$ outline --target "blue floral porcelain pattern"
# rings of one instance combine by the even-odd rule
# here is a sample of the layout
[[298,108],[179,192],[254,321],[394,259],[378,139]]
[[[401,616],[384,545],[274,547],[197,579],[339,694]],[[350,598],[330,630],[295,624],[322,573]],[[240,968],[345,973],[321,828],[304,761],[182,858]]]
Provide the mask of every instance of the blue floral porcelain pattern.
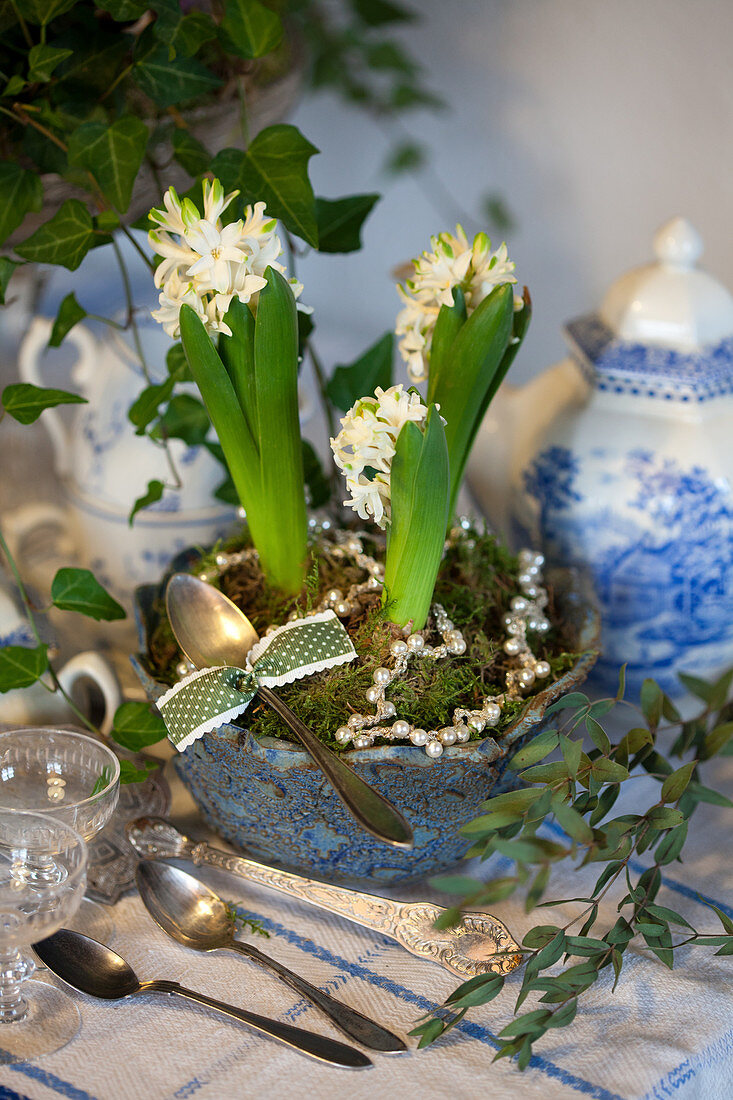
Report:
[[[621,455],[600,446],[581,459],[567,447],[555,445],[541,451],[524,473],[524,488],[536,505],[538,523],[549,560],[591,569],[602,614],[602,654],[593,677],[604,690],[615,690],[620,663],[627,662],[628,685],[637,692],[645,676],[654,676],[670,694],[680,694],[676,671],[707,673],[712,668],[724,666],[733,653],[733,495],[725,478],[714,479],[703,466],[681,467],[674,459],[640,448]],[[594,493],[580,491],[583,485],[593,486]]]
[[722,395],[733,393],[733,336],[723,340],[716,345],[704,347],[694,352],[686,352],[660,346],[635,344],[620,340],[603,322],[597,314],[589,314],[567,325],[565,331],[577,359],[586,376],[601,390],[673,401],[700,403]]

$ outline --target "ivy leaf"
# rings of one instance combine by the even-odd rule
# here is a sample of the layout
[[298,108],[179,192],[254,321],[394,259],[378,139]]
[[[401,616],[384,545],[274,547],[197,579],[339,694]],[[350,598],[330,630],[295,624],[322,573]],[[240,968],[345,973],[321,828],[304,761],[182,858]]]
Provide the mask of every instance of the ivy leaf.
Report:
[[158,8],[158,17],[153,26],[153,32],[158,39],[166,43],[171,58],[177,55],[189,58],[198,52],[202,44],[216,37],[218,28],[208,13],[196,10],[183,14],[178,3]]
[[111,15],[116,22],[131,22],[135,21],[139,18],[148,10],[149,4],[144,0],[99,0],[97,6]]
[[147,702],[124,702],[117,710],[114,717],[112,736],[120,746],[133,752],[138,752],[158,742],[167,735],[167,729],[162,718]]
[[0,647],[0,693],[15,689],[29,687],[39,679],[48,666],[48,646],[40,645],[34,648],[14,645]]
[[390,0],[351,0],[354,10],[366,25],[374,27],[389,24],[414,22],[416,18],[415,13],[409,9],[394,3]]
[[54,216],[38,228],[34,233],[15,248],[16,252],[25,259],[35,262],[59,265],[73,271],[78,268],[94,241],[94,234],[92,218],[85,205],[77,199],[70,199],[63,203]]
[[139,768],[134,762],[126,759],[120,759],[120,784],[123,785],[142,782],[146,780],[151,771],[155,770],[161,765],[154,761],[145,761],[143,767]]
[[57,389],[39,387],[29,383],[14,383],[4,388],[2,395],[2,403],[5,411],[21,424],[29,424],[35,422],[45,409],[57,406],[61,404],[75,404],[86,403],[86,399],[80,395]]
[[282,21],[276,12],[255,0],[226,0],[224,17],[220,25],[219,37],[225,49],[249,60],[261,57],[271,52],[280,44],[283,34]]
[[137,430],[136,434],[141,435],[146,427],[157,417],[159,406],[172,395],[176,380],[176,375],[171,375],[163,383],[155,383],[144,388],[128,410],[128,418]]
[[393,335],[390,331],[384,335],[351,364],[336,367],[327,385],[327,394],[330,401],[339,409],[345,412],[350,409],[357,400],[366,394],[373,393],[377,386],[388,389],[392,380],[393,346],[394,340]]
[[190,176],[197,177],[207,170],[212,158],[201,142],[194,138],[190,132],[184,129],[177,128],[174,132],[172,141],[175,157],[178,162]]
[[424,145],[409,141],[400,144],[391,151],[384,164],[383,170],[387,175],[396,176],[419,171],[425,164],[427,160],[427,152]]
[[74,7],[78,0],[24,0],[22,8],[23,14],[26,20],[34,24],[47,25],[50,21]]
[[381,196],[377,193],[355,195],[336,200],[315,198],[315,213],[318,229],[318,251],[328,253],[347,253],[357,251],[362,247],[361,234],[362,225]]
[[215,157],[211,166],[212,172],[222,180],[227,190],[237,186],[241,189],[241,202],[250,203],[261,200],[266,202],[268,214],[281,220],[288,229],[314,247],[318,247],[318,229],[315,213],[315,201],[308,175],[308,160],[319,151],[293,125],[280,124],[267,127],[257,135],[244,153],[234,149],[225,149]]
[[314,509],[322,507],[328,503],[331,493],[329,482],[325,475],[319,459],[312,445],[305,438],[302,443],[304,479],[309,493],[309,506]]
[[59,347],[65,337],[73,327],[87,316],[87,312],[78,302],[73,291],[63,299],[56,316],[49,341],[49,347]]
[[15,163],[2,161],[0,165],[0,192],[2,199],[0,206],[0,243],[6,240],[22,223],[28,212],[32,211],[37,212],[41,209],[43,198],[43,188],[40,177],[36,172],[25,170]]
[[189,446],[202,445],[210,428],[210,419],[205,407],[201,401],[189,394],[177,394],[171,400],[166,410],[160,418],[160,426],[168,438],[180,438]]
[[40,44],[32,47],[28,53],[29,67],[29,81],[33,82],[44,83],[50,80],[53,71],[59,63],[72,55],[72,50]]
[[0,257],[0,304],[5,304],[5,298],[9,282],[16,268],[22,265],[5,257]]
[[111,124],[96,122],[85,123],[74,130],[69,139],[69,163],[86,169],[91,172],[104,195],[118,212],[124,213],[129,207],[134,183],[144,156],[148,138],[148,131],[143,121],[129,114]]
[[99,621],[112,621],[126,618],[125,611],[97,580],[89,570],[72,567],[65,567],[58,570],[52,583],[51,596],[54,606],[62,610],[73,610]]
[[661,790],[661,797],[664,802],[676,802],[681,796],[688,785],[696,765],[696,760],[685,764],[664,779]]
[[133,72],[137,83],[141,90],[161,108],[166,108],[188,101],[202,98],[221,85],[222,80],[194,58],[180,58],[170,59],[168,47],[162,45],[153,49],[142,59],[136,63]]
[[147,508],[161,499],[165,490],[165,484],[156,478],[148,482],[146,492],[136,499],[130,512],[128,519],[129,525],[132,526],[136,514],[141,510]]

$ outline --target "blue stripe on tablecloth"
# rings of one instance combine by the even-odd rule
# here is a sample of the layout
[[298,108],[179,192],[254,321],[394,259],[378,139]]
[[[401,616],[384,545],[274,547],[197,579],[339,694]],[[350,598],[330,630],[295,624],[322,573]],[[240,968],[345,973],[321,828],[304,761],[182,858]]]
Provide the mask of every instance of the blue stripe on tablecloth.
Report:
[[[261,917],[261,922],[265,928],[307,953],[369,983],[385,990],[404,1002],[414,1005],[425,1013],[434,1011],[438,1005],[404,986],[357,963],[352,963],[300,934],[270,919]],[[622,1097],[573,1074],[556,1065],[540,1055],[533,1055],[528,1065],[595,1100],[625,1100]],[[494,1035],[485,1027],[465,1019],[456,1025],[455,1030],[495,1048],[499,1045]],[[234,907],[244,913],[238,905]]]
[[6,1066],[10,1070],[24,1074],[33,1080],[56,1092],[70,1100],[95,1100],[94,1096],[34,1064],[30,1063],[17,1063]]
[[697,1075],[699,1069],[715,1065],[723,1061],[729,1061],[730,1055],[733,1050],[733,1029],[723,1036],[699,1054],[685,1060],[667,1074],[645,1095],[644,1100],[664,1100],[675,1095],[676,1091]]
[[29,1100],[31,1099],[14,1091],[0,1084],[0,1100]]

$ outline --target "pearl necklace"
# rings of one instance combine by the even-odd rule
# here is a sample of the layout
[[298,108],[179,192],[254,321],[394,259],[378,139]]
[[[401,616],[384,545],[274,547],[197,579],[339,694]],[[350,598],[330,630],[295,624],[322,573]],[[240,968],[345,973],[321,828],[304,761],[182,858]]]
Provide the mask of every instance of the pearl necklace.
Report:
[[[506,637],[503,647],[513,664],[505,676],[505,691],[485,697],[479,709],[455,708],[450,726],[428,731],[397,717],[395,704],[386,697],[387,687],[404,674],[411,660],[418,658],[437,660],[466,653],[466,643],[462,633],[451,621],[442,605],[433,603],[427,627],[392,642],[390,647],[391,667],[381,666],[373,672],[373,685],[366,690],[366,702],[376,708],[372,714],[353,712],[346,723],[336,730],[335,737],[342,746],[351,743],[356,750],[371,747],[377,737],[390,741],[408,740],[433,759],[440,758],[445,747],[469,741],[472,731],[481,732],[498,724],[504,704],[521,698],[539,680],[550,676],[549,662],[535,657],[527,639],[527,632],[546,633],[551,625],[544,614],[549,597],[541,584],[544,555],[523,548],[518,555],[520,568],[517,583],[521,593],[512,599],[510,612],[503,618]],[[345,594],[339,589],[331,589],[317,606],[316,612],[332,609],[341,618],[348,617],[354,609],[360,595],[382,591],[384,566],[365,552],[361,538],[353,532],[337,530],[331,535],[331,521],[310,519],[309,528],[318,539],[322,553],[337,561],[349,559],[368,574],[365,581],[351,585]],[[251,548],[241,551],[216,554],[216,569],[199,572],[200,579],[210,582],[233,565],[258,558],[257,551]],[[472,524],[462,516],[459,526],[451,530],[446,547],[463,538],[470,547],[473,541],[466,536]],[[433,646],[428,641],[431,630],[443,639]],[[188,662],[182,662],[177,670],[181,676],[189,672]],[[292,621],[301,616],[295,611],[288,616]],[[269,634],[276,628],[272,625],[264,633]],[[389,719],[394,719],[390,725],[382,724]]]

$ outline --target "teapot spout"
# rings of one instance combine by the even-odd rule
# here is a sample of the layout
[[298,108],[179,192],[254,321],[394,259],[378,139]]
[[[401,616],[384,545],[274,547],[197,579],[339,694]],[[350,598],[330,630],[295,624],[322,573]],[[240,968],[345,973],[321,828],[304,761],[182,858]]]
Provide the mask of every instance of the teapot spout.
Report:
[[585,387],[571,359],[566,359],[546,370],[519,388],[504,382],[491,404],[476,437],[467,470],[470,487],[494,530],[511,542],[511,498],[521,471],[527,465],[539,439],[564,408],[577,398],[576,387]]

